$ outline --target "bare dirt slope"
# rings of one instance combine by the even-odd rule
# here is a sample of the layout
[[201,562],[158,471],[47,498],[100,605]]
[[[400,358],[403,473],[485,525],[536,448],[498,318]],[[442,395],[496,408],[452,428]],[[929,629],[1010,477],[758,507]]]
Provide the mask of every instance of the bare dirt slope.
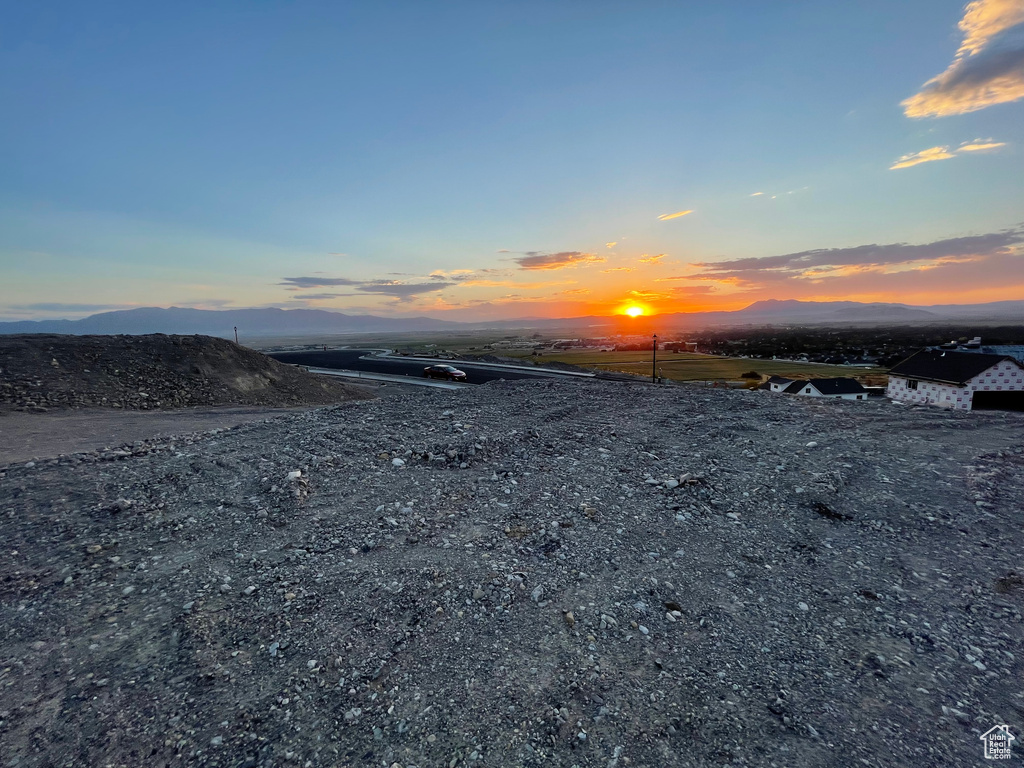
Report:
[[372,396],[364,388],[299,370],[223,339],[205,336],[75,336],[37,334],[0,336],[0,412],[14,410],[41,411],[57,408],[103,407],[136,410],[167,409],[197,406],[242,405],[286,406],[327,404]]
[[5,766],[601,766],[956,766],[982,763],[980,733],[1006,722],[1017,735],[1024,720],[1024,471],[1022,414],[970,414],[736,392],[592,382],[520,381],[342,405],[221,432],[0,469],[0,637],[0,750]]

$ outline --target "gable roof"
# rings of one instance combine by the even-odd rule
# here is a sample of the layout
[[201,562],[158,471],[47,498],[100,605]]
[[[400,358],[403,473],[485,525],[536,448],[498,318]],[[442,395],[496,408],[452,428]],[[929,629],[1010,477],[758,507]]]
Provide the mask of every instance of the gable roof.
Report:
[[840,378],[815,378],[807,380],[796,380],[783,390],[783,393],[798,394],[808,386],[813,386],[821,395],[861,394],[866,392],[862,385],[854,379],[838,377]]
[[809,383],[815,387],[821,394],[826,395],[855,394],[860,394],[866,391],[862,385],[855,379],[842,377],[834,378],[820,378],[810,379]]
[[788,384],[794,380],[780,376],[774,375],[767,378],[767,383],[774,384]]
[[1010,360],[1019,365],[1013,358],[1003,355],[941,350],[920,350],[891,369],[890,374],[907,377],[961,385],[1004,360]]

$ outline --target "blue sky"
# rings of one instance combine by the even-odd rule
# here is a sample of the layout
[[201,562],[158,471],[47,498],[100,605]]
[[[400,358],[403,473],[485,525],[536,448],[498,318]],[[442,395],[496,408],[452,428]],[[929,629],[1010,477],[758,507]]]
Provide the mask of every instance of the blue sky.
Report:
[[[99,308],[127,306],[283,306],[460,319],[609,312],[636,302],[651,311],[740,307],[762,298],[845,299],[948,303],[1024,298],[1024,0],[826,3],[478,2],[80,4],[7,4],[0,21],[0,261],[0,317],[77,317]],[[826,253],[781,272],[770,259],[809,251]],[[741,272],[707,266],[753,259]]]

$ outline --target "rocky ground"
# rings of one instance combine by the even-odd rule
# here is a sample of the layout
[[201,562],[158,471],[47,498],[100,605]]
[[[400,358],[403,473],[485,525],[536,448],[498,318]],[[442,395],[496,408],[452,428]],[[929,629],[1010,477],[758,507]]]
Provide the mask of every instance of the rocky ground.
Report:
[[1005,722],[1019,738],[1024,724],[1024,455],[1022,414],[958,413],[869,402],[830,402],[753,392],[548,380],[495,383],[456,391],[417,389],[398,398],[349,403],[231,429],[0,468],[0,755],[5,766],[601,766],[957,766],[982,764],[981,732]]
[[140,336],[79,336],[34,334],[0,336],[0,413],[14,411],[41,412],[57,409],[96,407],[129,410],[179,409],[187,407],[233,405],[289,406],[312,404],[323,405],[372,396],[365,389],[339,380],[315,376],[223,339],[205,336],[171,336],[159,334]]
[[0,465],[17,462],[22,463],[65,454],[81,453],[121,446],[126,443],[187,433],[232,427],[310,408],[306,406],[287,408],[221,406],[172,410],[139,410],[127,411],[101,408],[52,410],[46,413],[26,412],[8,412],[0,416]]

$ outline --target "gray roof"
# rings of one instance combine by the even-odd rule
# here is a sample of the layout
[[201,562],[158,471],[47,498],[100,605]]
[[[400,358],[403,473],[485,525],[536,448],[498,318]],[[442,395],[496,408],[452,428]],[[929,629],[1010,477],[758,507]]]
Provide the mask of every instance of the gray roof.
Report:
[[822,395],[853,394],[861,394],[866,391],[862,385],[855,379],[842,377],[834,378],[821,378],[811,379],[810,382]]
[[812,386],[823,395],[860,394],[867,392],[856,379],[838,377],[840,378],[817,378],[806,380],[799,380],[792,383],[783,392],[793,394],[797,394],[808,385]]
[[920,351],[890,369],[890,374],[907,377],[961,385],[1004,360],[1014,360],[1007,356],[970,352],[931,349]]

